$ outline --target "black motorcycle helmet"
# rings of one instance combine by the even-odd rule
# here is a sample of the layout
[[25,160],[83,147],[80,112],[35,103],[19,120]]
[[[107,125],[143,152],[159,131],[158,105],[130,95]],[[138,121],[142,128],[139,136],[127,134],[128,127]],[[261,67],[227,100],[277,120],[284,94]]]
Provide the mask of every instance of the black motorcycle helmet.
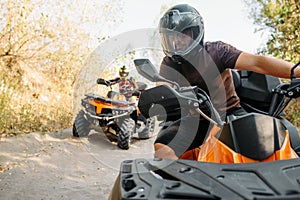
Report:
[[197,10],[191,6],[187,4],[180,4],[170,8],[163,16],[160,20],[159,25],[159,30],[161,38],[163,50],[165,54],[176,62],[180,62],[181,59],[185,57],[193,51],[200,44],[201,48],[203,46],[204,32],[204,27],[203,20],[201,16]]
[[128,68],[126,66],[122,66],[119,70],[119,74],[121,79],[126,79],[128,77],[129,73]]

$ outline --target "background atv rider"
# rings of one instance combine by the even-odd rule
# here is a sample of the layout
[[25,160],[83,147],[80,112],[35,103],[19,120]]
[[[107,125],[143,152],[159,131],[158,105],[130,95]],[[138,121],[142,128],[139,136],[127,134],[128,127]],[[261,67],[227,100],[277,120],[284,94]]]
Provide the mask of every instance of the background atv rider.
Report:
[[134,78],[132,77],[127,77],[129,76],[129,72],[128,68],[124,65],[119,70],[119,77],[114,78],[116,79],[109,80],[105,80],[101,78],[100,77],[97,81],[98,83],[102,83],[104,82],[108,84],[113,85],[118,84],[119,90],[119,94],[120,92],[121,96],[116,94],[110,96],[112,97],[109,98],[113,98],[115,100],[124,100],[124,97],[123,99],[122,95],[125,97],[125,100],[133,103],[136,103],[136,97],[137,96],[133,95],[136,91],[137,87],[138,87],[136,82]]
[[[290,73],[293,63],[265,56],[256,55],[239,50],[232,46],[221,41],[211,42],[204,42],[204,26],[203,19],[197,10],[188,4],[180,4],[172,7],[164,14],[159,23],[159,29],[163,50],[166,56],[163,59],[160,69],[160,75],[183,86],[197,86],[206,91],[220,115],[225,119],[228,115],[242,115],[246,113],[240,104],[240,100],[236,93],[230,68],[232,69],[246,70],[282,78],[289,78]],[[180,118],[180,114],[178,119],[173,119],[173,123],[159,132],[156,141],[154,142],[155,156],[161,158],[178,159],[186,151],[199,147],[203,142],[205,136],[210,127],[207,121],[199,119],[195,120],[190,116]],[[299,68],[296,72],[296,76],[300,77]],[[222,17],[223,13],[219,16]]]
[[[124,64],[119,70],[119,77],[109,80],[105,80],[101,78],[100,77],[97,81],[98,85],[100,83],[105,83],[108,85],[113,85],[118,84],[119,92],[119,94],[116,93],[112,91],[108,94],[108,97],[113,99],[116,100],[125,100],[133,103],[137,106],[138,101],[137,100],[137,96],[139,96],[138,85],[136,81],[133,77],[129,77],[129,70]],[[133,115],[131,116],[135,121],[139,120],[143,122],[145,124],[147,123],[147,119],[142,115],[138,115],[134,116]],[[141,126],[142,125],[138,123],[137,125]]]

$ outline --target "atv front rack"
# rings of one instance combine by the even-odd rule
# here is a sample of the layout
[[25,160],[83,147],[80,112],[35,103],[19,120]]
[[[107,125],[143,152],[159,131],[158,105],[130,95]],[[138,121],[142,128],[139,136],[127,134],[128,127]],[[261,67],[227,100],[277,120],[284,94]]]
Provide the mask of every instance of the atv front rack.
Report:
[[111,115],[109,116],[104,114],[104,115],[99,114],[99,116],[95,115],[92,114],[85,109],[83,109],[84,113],[88,115],[89,117],[102,120],[102,119],[106,120],[110,120],[126,116],[131,113],[134,109],[129,110],[125,110],[127,111],[121,114],[115,115]]
[[[87,97],[82,100],[82,106],[84,113],[90,117],[95,119],[106,120],[111,120],[129,115],[130,114],[136,109],[135,103],[119,100],[114,100],[104,97],[91,93],[84,95]],[[98,105],[97,104],[103,105],[107,106],[113,111],[110,111],[115,113],[102,113],[100,112],[96,113],[94,106]],[[91,107],[91,102],[94,102],[96,105],[94,105],[92,110]],[[101,102],[96,102],[99,101]]]
[[134,106],[135,104],[136,103],[120,100],[115,100],[108,98],[104,97],[91,93],[84,95],[89,98],[92,98],[96,100],[102,101],[108,104],[111,104],[122,107]]
[[174,161],[163,159],[138,159],[134,160],[128,160],[122,162],[119,175],[111,192],[110,199],[149,199],[153,200],[157,199],[207,199],[230,200],[247,199],[251,200],[268,199],[300,199],[300,159],[295,159],[278,161],[261,163],[243,164],[225,164],[209,163],[185,160],[180,160]]

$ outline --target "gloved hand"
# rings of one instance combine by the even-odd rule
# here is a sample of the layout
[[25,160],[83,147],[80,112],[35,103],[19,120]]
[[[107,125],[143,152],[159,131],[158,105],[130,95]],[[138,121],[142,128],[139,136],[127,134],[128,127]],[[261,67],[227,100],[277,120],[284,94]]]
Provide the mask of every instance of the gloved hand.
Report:
[[98,78],[97,80],[97,84],[103,84],[108,86],[108,82],[105,80],[101,78]]

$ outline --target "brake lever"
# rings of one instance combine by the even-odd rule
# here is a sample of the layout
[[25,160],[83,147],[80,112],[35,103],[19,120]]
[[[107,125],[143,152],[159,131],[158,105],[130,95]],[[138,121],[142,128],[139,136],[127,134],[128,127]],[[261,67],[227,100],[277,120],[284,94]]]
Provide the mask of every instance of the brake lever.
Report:
[[297,61],[299,62],[295,64],[291,69],[291,73],[290,77],[291,79],[290,85],[286,92],[286,96],[292,98],[296,98],[300,97],[300,78],[296,78],[295,71],[296,68],[300,65],[300,61]]
[[300,78],[294,78],[294,80],[293,78],[289,87],[286,92],[286,96],[292,98],[296,98],[300,97]]

